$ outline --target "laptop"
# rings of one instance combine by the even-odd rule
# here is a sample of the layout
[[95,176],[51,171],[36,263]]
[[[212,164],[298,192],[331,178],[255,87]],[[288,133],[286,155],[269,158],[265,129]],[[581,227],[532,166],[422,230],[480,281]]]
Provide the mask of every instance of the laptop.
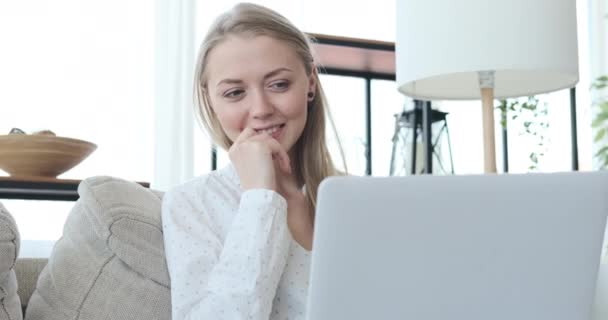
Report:
[[320,186],[317,206],[307,314],[309,320],[339,319],[471,320],[590,320],[608,210],[608,173],[603,172],[572,173],[460,176],[355,177],[333,177],[325,180]]

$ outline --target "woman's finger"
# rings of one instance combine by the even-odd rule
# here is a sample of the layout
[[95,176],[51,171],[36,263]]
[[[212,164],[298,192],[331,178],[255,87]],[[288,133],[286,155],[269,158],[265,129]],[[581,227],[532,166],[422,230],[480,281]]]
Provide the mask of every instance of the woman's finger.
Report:
[[237,138],[233,143],[233,144],[237,144],[242,142],[256,135],[257,134],[253,128],[249,127],[245,127],[242,132],[241,132]]
[[271,139],[270,141],[269,139],[269,145],[274,149],[272,150],[276,152],[276,154],[279,158],[279,162],[281,169],[285,172],[290,174],[292,173],[291,164],[289,156],[281,144],[276,140],[275,139]]
[[271,154],[272,152],[273,158],[278,158],[280,168],[284,171],[288,173],[292,173],[290,160],[287,153],[281,144],[275,139],[267,133],[261,133],[258,135],[254,136],[249,139],[249,141],[259,141],[265,143],[270,149]]

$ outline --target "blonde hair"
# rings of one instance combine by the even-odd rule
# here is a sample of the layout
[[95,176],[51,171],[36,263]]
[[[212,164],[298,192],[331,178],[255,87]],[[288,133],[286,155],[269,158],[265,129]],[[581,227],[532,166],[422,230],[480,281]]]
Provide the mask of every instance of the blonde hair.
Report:
[[[294,172],[298,181],[306,185],[306,197],[313,210],[316,206],[317,192],[318,187],[322,180],[328,176],[344,174],[337,170],[328,151],[325,134],[325,121],[327,116],[335,134],[335,127],[328,109],[325,95],[315,68],[311,48],[310,39],[287,19],[276,12],[262,6],[248,3],[240,3],[227,12],[218,17],[212,25],[200,47],[195,73],[195,93],[197,113],[200,121],[213,141],[227,151],[233,143],[223,130],[210,105],[209,97],[206,90],[207,82],[205,71],[209,52],[230,35],[267,36],[283,41],[291,46],[301,60],[308,76],[313,76],[315,81],[315,92],[314,99],[309,104],[308,118],[302,134],[293,147],[293,158]],[[337,135],[336,139],[345,169],[344,157]]]

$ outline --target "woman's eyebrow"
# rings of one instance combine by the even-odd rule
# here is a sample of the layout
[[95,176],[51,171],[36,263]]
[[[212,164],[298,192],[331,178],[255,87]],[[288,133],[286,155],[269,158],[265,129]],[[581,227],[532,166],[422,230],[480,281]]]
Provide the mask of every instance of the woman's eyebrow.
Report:
[[285,67],[280,67],[282,68],[278,68],[268,73],[264,76],[264,79],[267,79],[272,77],[282,72],[294,72],[290,69]]
[[239,79],[235,79],[225,78],[227,79],[223,79],[216,84],[216,86],[218,86],[222,84],[239,84],[243,82],[243,81]]
[[[278,74],[282,72],[294,72],[290,69],[285,67],[280,67],[264,75],[264,79],[267,79],[277,75]],[[222,84],[240,84],[244,82],[240,79],[236,79],[226,78],[221,80],[215,85],[218,86]]]

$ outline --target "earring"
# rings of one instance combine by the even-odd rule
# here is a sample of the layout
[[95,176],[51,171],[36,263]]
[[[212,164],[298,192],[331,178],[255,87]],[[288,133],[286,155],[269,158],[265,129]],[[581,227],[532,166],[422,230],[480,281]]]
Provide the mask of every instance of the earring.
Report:
[[312,92],[308,92],[307,97],[308,97],[308,101],[310,101],[314,100],[314,93]]

